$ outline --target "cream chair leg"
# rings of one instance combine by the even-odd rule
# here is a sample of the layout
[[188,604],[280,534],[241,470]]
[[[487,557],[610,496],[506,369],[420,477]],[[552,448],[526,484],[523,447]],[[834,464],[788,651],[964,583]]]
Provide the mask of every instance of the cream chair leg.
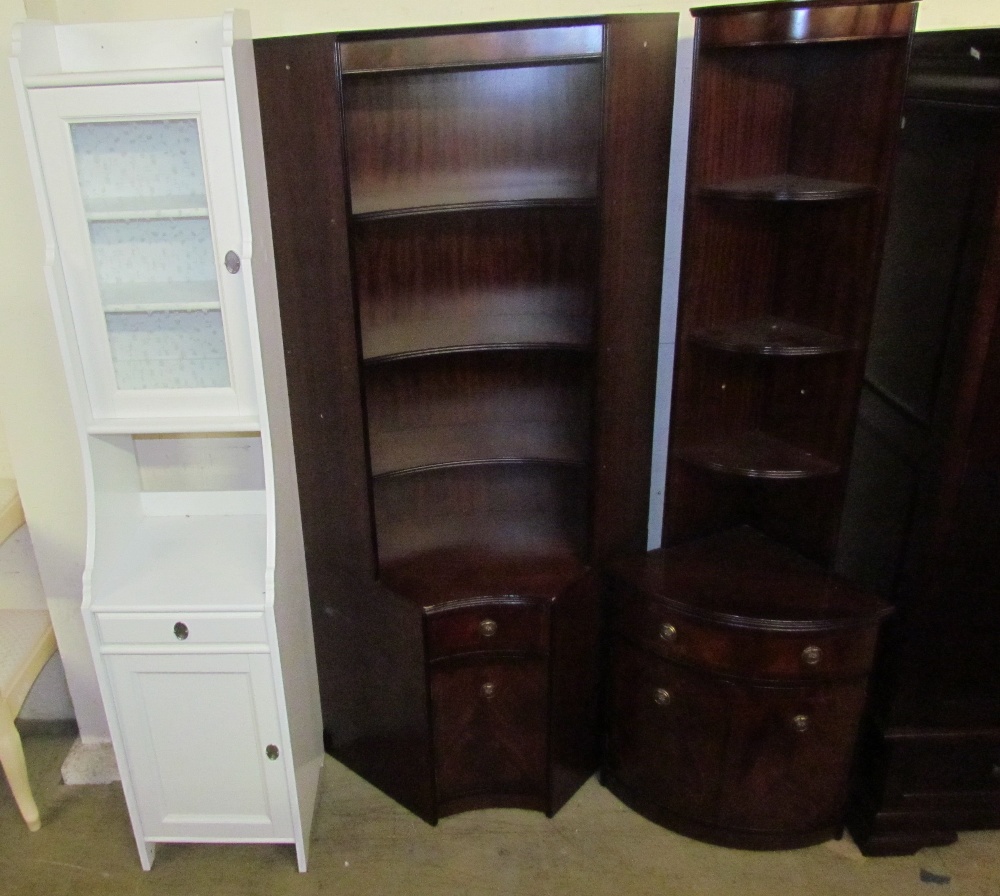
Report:
[[16,729],[12,715],[5,701],[0,700],[0,760],[19,810],[30,831],[38,831],[41,826],[39,812],[30,787],[21,739]]

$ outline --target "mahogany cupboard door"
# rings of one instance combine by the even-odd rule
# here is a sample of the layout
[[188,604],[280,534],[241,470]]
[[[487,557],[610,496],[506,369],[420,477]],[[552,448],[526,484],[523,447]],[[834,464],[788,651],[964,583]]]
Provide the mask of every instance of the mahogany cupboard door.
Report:
[[717,817],[719,826],[758,832],[808,831],[837,824],[844,803],[858,721],[866,699],[864,680],[826,686],[776,687],[753,685],[735,689],[732,711],[733,731],[729,746]]
[[504,658],[435,665],[430,674],[430,688],[438,802],[443,814],[469,807],[475,799],[489,797],[488,805],[512,805],[546,810],[547,772],[548,662],[543,658],[522,659]]
[[712,821],[718,796],[729,728],[730,688],[723,683],[660,660],[624,644],[616,649],[612,670],[610,730],[606,768],[618,783],[639,796],[655,796],[655,800],[663,809],[707,823]]

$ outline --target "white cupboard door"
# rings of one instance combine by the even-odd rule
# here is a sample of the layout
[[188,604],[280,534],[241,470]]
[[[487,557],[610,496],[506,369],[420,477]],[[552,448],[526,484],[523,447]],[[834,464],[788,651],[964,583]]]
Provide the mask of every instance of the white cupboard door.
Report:
[[134,790],[145,841],[268,841],[294,840],[285,764],[292,759],[283,752],[268,654],[152,655],[129,654],[105,656],[114,702],[114,712],[123,741],[127,769],[122,770]]
[[241,254],[243,241],[239,197],[225,91],[221,80],[189,83],[44,88],[30,91],[30,104],[50,209],[94,421],[162,417],[251,417],[256,413]]

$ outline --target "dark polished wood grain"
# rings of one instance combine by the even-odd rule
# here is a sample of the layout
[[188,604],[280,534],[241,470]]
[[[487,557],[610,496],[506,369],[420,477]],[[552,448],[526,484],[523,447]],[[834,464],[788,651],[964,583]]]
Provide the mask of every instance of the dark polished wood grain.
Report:
[[612,717],[604,771],[636,793],[648,795],[667,809],[697,819],[712,820],[719,797],[726,746],[729,736],[729,685],[654,658],[625,644],[615,650],[611,684]]
[[717,47],[861,40],[888,37],[907,37],[913,28],[917,3],[901,3],[891,0],[812,0],[805,2],[789,1],[699,8],[694,11],[702,22],[700,40],[703,47]]
[[613,642],[610,724],[603,779],[628,804],[657,822],[716,844],[763,849],[793,848],[827,839],[841,823],[850,767],[879,625],[889,608],[873,596],[747,528],[616,562],[610,572]]
[[293,417],[309,557],[327,747],[338,758],[428,821],[471,808],[507,805],[555,813],[593,772],[598,762],[600,585],[591,560],[645,543],[668,155],[677,15],[645,15],[285,38],[259,42],[269,181],[291,195],[275,197],[282,313],[301,342],[288,379],[301,408]]
[[545,809],[544,795],[547,783],[547,747],[548,687],[547,664],[542,660],[523,659],[502,661],[468,661],[437,664],[430,672],[437,788],[437,794],[442,814],[449,814],[450,804],[469,797],[502,795],[515,796],[538,803],[533,808]]
[[845,340],[816,328],[771,316],[739,320],[713,329],[695,330],[688,335],[692,342],[719,350],[750,354],[794,356],[802,356],[832,354],[849,350],[850,344]]
[[588,570],[562,589],[553,605],[551,616],[550,657],[551,668],[549,726],[549,802],[546,811],[550,816],[555,814],[593,774],[599,763],[600,705],[603,639],[600,577],[592,570]]
[[[350,278],[340,100],[335,93],[315,89],[315,85],[335,82],[335,42],[330,34],[268,39],[254,42],[270,206],[294,441],[309,574],[329,566],[371,576],[375,567],[365,459],[366,450],[362,409],[358,404],[357,327]],[[327,495],[336,495],[345,512],[330,516]]]
[[427,614],[426,633],[428,657],[432,660],[440,658],[487,652],[493,653],[513,652],[543,655],[548,653],[549,635],[548,602],[542,599],[531,599],[519,595],[503,598],[485,597],[459,601],[452,601]]
[[497,65],[538,64],[567,59],[600,58],[603,48],[603,28],[595,23],[582,26],[569,24],[563,27],[510,27],[506,30],[496,25],[489,31],[442,29],[429,29],[425,36],[409,36],[406,41],[384,36],[373,36],[343,44],[341,56],[345,76],[361,73],[410,71],[418,69]]
[[840,522],[885,219],[914,3],[801,1],[697,8],[685,219],[662,542],[664,548],[611,565],[609,598],[613,616],[609,750],[601,779],[628,804],[656,822],[714,844],[778,850],[816,843],[837,833],[843,821],[850,765],[885,602],[829,572]]
[[621,552],[641,550],[645,547],[648,512],[648,478],[644,472],[650,469],[663,252],[675,63],[677,18],[673,14],[656,16],[612,16],[607,19],[607,52],[602,172],[601,297],[599,316],[592,556],[597,563]]
[[426,73],[416,77],[371,77],[344,82],[344,114],[352,212],[358,214],[401,209],[435,208],[501,201],[516,202],[551,199],[578,199],[596,196],[600,127],[601,68],[598,64],[528,67]]
[[526,460],[584,465],[589,459],[592,382],[589,357],[575,352],[505,351],[420,359],[370,367],[366,374],[370,447],[372,471],[375,476],[445,464]]
[[[791,45],[786,40],[714,50],[701,43],[695,76],[688,186],[664,537],[669,544],[699,534],[710,519],[731,519],[735,505],[722,488],[710,487],[702,496],[720,505],[717,511],[700,507],[693,519],[694,496],[670,497],[691,478],[673,467],[693,463],[718,474],[754,479],[764,484],[744,502],[744,520],[783,538],[785,533],[807,555],[830,559],[835,544],[843,484],[853,433],[897,132],[892,125],[901,100],[908,33],[855,34],[845,22],[863,7],[770,4],[750,9],[705,10],[699,19],[699,41],[712,23],[754,21],[771,14],[780,25],[783,16],[830,18],[850,40]],[[785,333],[813,335],[767,342],[766,331],[749,332],[754,321],[773,322]],[[817,477],[831,481],[780,493],[766,482],[807,480]],[[881,16],[898,19],[899,6],[873,4]],[[721,353],[745,355],[747,360],[720,357]]]
[[786,202],[840,201],[870,195],[875,189],[869,185],[827,180],[819,178],[788,174],[778,174],[729,182],[703,185],[699,190],[704,194],[748,201],[764,200]]
[[738,690],[733,710],[733,730],[724,781],[716,822],[722,827],[779,835],[787,830],[794,838],[809,830],[825,831],[841,823],[857,729],[866,697],[864,679],[846,683],[802,688],[785,688],[757,685]]
[[901,157],[894,189],[886,256],[875,310],[871,356],[866,371],[865,401],[855,444],[855,475],[849,483],[846,518],[838,562],[844,573],[881,590],[898,606],[895,620],[885,639],[860,756],[858,779],[848,817],[849,828],[865,855],[901,854],[952,841],[960,830],[1000,827],[1000,785],[994,771],[1000,758],[1000,663],[995,652],[1000,634],[1000,567],[996,548],[1000,538],[1000,280],[1000,73],[992,48],[1000,48],[1000,32],[918,34]]
[[493,549],[516,556],[584,557],[586,541],[585,483],[581,469],[545,463],[512,462],[439,468],[416,472],[411,475],[378,479],[373,488],[380,563],[391,564],[441,550],[484,552]]
[[593,343],[598,221],[586,208],[555,206],[538,208],[514,206],[487,210],[450,212],[424,216],[416,223],[404,217],[355,223],[352,241],[354,273],[360,309],[364,356],[369,359],[504,345],[587,347]]

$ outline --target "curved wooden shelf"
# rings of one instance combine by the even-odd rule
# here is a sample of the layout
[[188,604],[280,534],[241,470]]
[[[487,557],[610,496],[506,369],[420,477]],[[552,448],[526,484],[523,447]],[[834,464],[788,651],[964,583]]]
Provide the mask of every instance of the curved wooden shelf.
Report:
[[390,183],[353,183],[351,190],[351,213],[354,220],[365,220],[480,211],[494,209],[572,206],[589,207],[596,205],[597,185],[593,179],[568,176],[565,172],[486,171],[461,174],[452,173],[408,179],[402,178]]
[[436,317],[419,320],[396,321],[367,327],[362,335],[363,355],[366,362],[375,363],[407,358],[481,351],[525,349],[547,349],[586,351],[592,347],[593,323],[589,317],[527,312],[506,314],[486,311],[480,308],[465,316]]
[[698,186],[696,191],[706,196],[745,201],[796,202],[822,202],[856,200],[876,195],[877,189],[872,185],[788,174],[776,174]]
[[434,426],[387,432],[372,430],[369,435],[372,473],[373,477],[386,477],[440,468],[496,464],[541,463],[583,467],[588,462],[587,451],[589,435],[581,424],[576,432],[556,421],[527,420]]
[[373,482],[379,561],[381,565],[439,550],[492,551],[499,555],[546,556],[581,555],[586,543],[584,470],[561,465],[517,464],[513,465],[481,465],[426,469],[415,475],[384,477]]
[[819,329],[772,316],[764,316],[713,328],[697,330],[691,333],[688,338],[692,342],[715,350],[754,355],[798,357],[838,354],[849,351],[854,347],[847,340]]
[[808,479],[836,475],[841,468],[837,465],[759,430],[725,437],[688,447],[678,447],[673,453],[678,459],[710,471],[743,478],[783,480]]

